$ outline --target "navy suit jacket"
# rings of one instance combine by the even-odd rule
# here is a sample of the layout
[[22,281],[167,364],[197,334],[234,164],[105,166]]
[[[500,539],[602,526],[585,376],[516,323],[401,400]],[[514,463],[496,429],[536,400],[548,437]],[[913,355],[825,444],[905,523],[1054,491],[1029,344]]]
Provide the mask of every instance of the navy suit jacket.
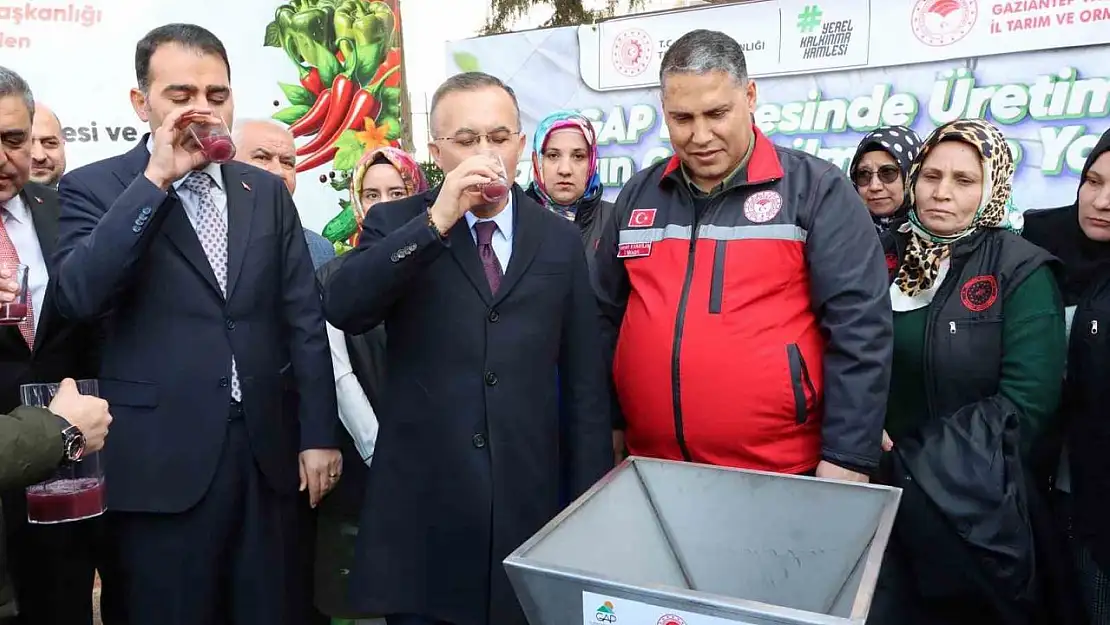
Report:
[[[163,192],[142,175],[149,158],[145,136],[130,152],[83,167],[65,176],[60,185],[61,212],[57,258],[57,307],[64,316],[76,320],[99,319],[104,337],[100,367],[101,395],[108,400],[115,420],[104,453],[109,509],[125,511],[174,513],[186,510],[202,499],[218,466],[229,418],[231,359],[236,358],[251,449],[271,488],[290,494],[298,488],[298,451],[337,447],[338,425],[335,391],[321,302],[297,210],[286,188],[277,177],[252,166],[231,162],[221,167],[228,199],[228,295],[225,299],[184,208],[173,189]],[[282,368],[292,362],[300,412],[292,415],[283,402]]]
[[[355,610],[367,614],[413,613],[461,625],[524,625],[525,620],[500,561],[559,513],[561,480],[577,496],[613,467],[608,393],[596,299],[591,288],[582,240],[574,224],[535,203],[514,186],[513,250],[498,291],[492,294],[467,222],[461,218],[441,241],[428,225],[427,211],[438,190],[377,206],[367,214],[358,247],[340,258],[325,287],[325,304],[332,324],[350,334],[361,334],[385,322],[386,382],[375,408],[381,425],[369,474],[352,584]],[[560,425],[558,394],[561,398],[567,423]]]

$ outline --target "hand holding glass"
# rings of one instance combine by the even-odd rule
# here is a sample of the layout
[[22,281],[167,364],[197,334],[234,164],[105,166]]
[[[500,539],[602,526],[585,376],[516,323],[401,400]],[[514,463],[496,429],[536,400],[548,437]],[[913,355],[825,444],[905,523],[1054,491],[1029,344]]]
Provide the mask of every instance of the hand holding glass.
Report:
[[[52,524],[70,522],[100,516],[106,509],[104,494],[104,478],[98,453],[86,453],[76,462],[63,466],[50,478],[37,484],[27,487],[26,492],[28,522],[34,524]],[[21,402],[26,406],[48,407],[58,391],[59,383],[43,384],[25,384],[20,387]],[[81,394],[99,396],[97,380],[77,380],[77,387]]]

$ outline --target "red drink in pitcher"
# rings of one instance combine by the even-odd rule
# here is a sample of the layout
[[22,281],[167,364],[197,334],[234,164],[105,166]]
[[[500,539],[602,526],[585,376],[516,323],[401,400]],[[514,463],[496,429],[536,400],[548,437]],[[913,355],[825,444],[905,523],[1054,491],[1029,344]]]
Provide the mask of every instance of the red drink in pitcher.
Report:
[[29,521],[33,523],[46,524],[65,522],[90,518],[100,515],[105,511],[104,480],[96,478],[83,478],[79,479],[65,479],[36,485],[27,489],[26,496]]

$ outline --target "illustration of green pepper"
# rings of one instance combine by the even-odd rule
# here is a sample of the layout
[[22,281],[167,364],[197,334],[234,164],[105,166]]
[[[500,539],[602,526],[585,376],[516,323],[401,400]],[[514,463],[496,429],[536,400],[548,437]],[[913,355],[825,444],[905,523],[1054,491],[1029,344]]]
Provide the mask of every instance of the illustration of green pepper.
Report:
[[286,4],[279,6],[275,13],[275,20],[282,45],[290,58],[299,64],[306,62],[313,65],[310,51],[306,50],[310,42],[326,47],[331,54],[335,54],[334,5],[332,0],[293,0]]
[[364,0],[343,0],[336,9],[334,17],[334,26],[339,50],[343,54],[345,71],[359,84],[364,86],[370,84],[378,68],[386,55],[393,39],[395,23],[395,17],[389,5],[379,0],[368,2]]
[[393,35],[395,19],[392,9],[386,3],[379,0],[368,2],[364,0],[342,0],[334,10],[334,35],[336,39],[351,38],[357,47],[367,46],[373,44],[388,46]]
[[375,70],[375,61],[380,57],[382,48],[376,44],[357,46],[354,40],[348,38],[338,39],[338,48],[343,57],[343,72],[359,85],[369,85]]

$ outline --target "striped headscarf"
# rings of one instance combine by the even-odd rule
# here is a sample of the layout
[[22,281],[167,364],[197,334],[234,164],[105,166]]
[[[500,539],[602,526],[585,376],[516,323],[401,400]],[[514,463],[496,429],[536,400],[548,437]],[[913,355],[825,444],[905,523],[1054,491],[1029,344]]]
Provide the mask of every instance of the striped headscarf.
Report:
[[[574,111],[555,111],[539,122],[533,137],[533,149],[532,158],[533,174],[532,189],[545,207],[573,221],[579,203],[596,200],[603,192],[598,166],[597,138],[591,121]],[[583,196],[570,205],[564,205],[557,202],[550,196],[546,189],[542,171],[542,160],[550,134],[563,130],[576,130],[582,134],[586,141],[589,151],[586,188]]]

